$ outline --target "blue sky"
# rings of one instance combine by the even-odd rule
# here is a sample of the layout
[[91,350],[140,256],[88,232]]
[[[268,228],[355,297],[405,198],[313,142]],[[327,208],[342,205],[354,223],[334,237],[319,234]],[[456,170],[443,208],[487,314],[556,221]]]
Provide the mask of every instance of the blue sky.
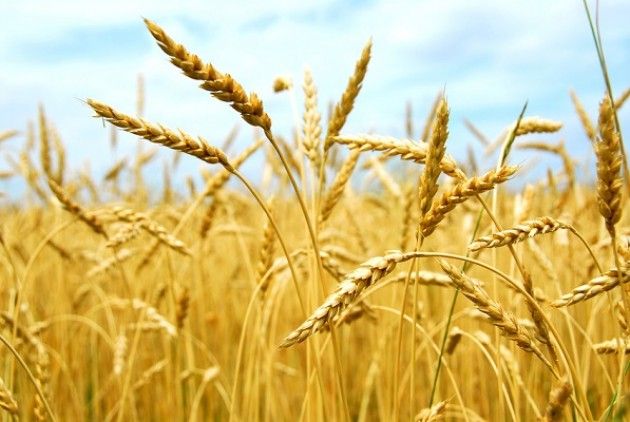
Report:
[[[173,2],[133,1],[84,2],[59,0],[53,3],[41,1],[5,2],[0,22],[0,129],[24,129],[28,120],[36,117],[37,103],[42,102],[69,149],[69,161],[76,169],[89,160],[92,171],[100,173],[112,163],[107,131],[80,100],[93,97],[130,113],[135,109],[135,84],[138,73],[144,74],[147,103],[145,117],[219,143],[236,123],[242,125],[237,150],[250,141],[252,132],[228,106],[211,98],[170,64],[144,28],[142,16],[158,22],[170,35],[222,71],[230,73],[249,90],[260,94],[279,134],[288,135],[294,120],[289,97],[271,92],[272,79],[281,74],[293,78],[298,114],[302,106],[301,79],[306,65],[312,70],[318,89],[322,114],[328,101],[338,99],[366,40],[373,37],[373,58],[359,98],[344,133],[372,131],[402,137],[406,100],[413,103],[416,128],[421,126],[436,93],[444,87],[451,107],[451,137],[447,148],[456,156],[465,157],[465,146],[473,140],[461,121],[466,117],[493,139],[516,117],[526,99],[529,103],[528,113],[563,121],[566,125],[560,135],[545,137],[552,142],[563,138],[573,155],[593,162],[592,153],[570,103],[569,89],[575,89],[593,118],[604,88],[581,0],[534,1],[347,1],[289,2],[270,0],[262,2],[225,2],[205,1]],[[618,92],[630,86],[630,1],[601,1],[600,12],[602,35],[614,88]],[[122,136],[119,156],[135,152],[136,140]],[[198,174],[199,164],[190,159],[182,161],[181,180],[185,174]],[[622,127],[630,125],[630,105],[620,114]],[[540,162],[541,169],[559,164],[553,160]],[[257,172],[256,160],[246,170],[253,175]],[[1,146],[5,154],[17,140]]]

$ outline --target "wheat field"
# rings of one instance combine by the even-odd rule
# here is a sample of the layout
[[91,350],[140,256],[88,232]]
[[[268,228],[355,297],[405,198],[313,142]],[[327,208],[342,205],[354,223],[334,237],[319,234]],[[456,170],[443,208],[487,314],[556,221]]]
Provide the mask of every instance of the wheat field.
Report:
[[[630,417],[630,329],[630,216],[625,212],[630,185],[622,132],[617,114],[630,95],[630,91],[602,94],[597,116],[589,116],[576,93],[567,96],[584,128],[583,139],[560,139],[563,122],[528,114],[527,107],[499,134],[483,134],[470,121],[465,124],[487,153],[458,162],[450,153],[448,92],[440,91],[424,122],[414,122],[409,109],[404,139],[370,132],[350,133],[343,130],[370,66],[371,40],[358,55],[345,89],[327,113],[323,113],[314,76],[307,70],[299,83],[280,77],[273,82],[275,94],[302,98],[301,117],[293,134],[279,134],[261,99],[226,72],[174,40],[158,23],[145,19],[147,31],[183,78],[193,79],[210,101],[227,103],[255,133],[249,144],[236,148],[233,135],[218,143],[142,118],[144,95],[139,84],[137,111],[124,111],[99,99],[85,99],[85,119],[92,115],[110,126],[113,147],[121,130],[135,135],[137,143],[158,145],[141,150],[132,160],[114,160],[102,180],[73,171],[60,136],[42,106],[27,130],[8,128],[0,133],[1,146],[19,152],[19,159],[9,162],[1,177],[23,179],[27,186],[26,201],[0,209],[1,355],[0,400],[4,420],[71,421],[204,421],[435,420],[496,421],[625,420]],[[510,158],[516,149],[559,160],[561,166],[533,182],[521,181],[530,168]],[[187,179],[185,189],[178,189],[172,175],[183,153],[205,162],[203,185]],[[173,151],[158,192],[144,182],[143,170],[158,149]],[[592,157],[573,157],[570,144],[590,142]],[[257,180],[240,171],[241,165],[258,156]],[[586,183],[575,175],[586,161],[592,166],[593,179]]]

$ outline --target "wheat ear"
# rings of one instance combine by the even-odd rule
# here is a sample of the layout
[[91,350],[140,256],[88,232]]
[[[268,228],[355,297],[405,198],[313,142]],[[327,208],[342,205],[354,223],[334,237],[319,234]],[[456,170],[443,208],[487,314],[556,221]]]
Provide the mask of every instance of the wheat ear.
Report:
[[550,422],[563,420],[563,409],[570,397],[573,390],[572,386],[568,381],[564,380],[559,385],[552,389],[549,395],[549,401],[546,408],[544,416],[541,418],[541,422]]
[[[388,156],[399,156],[402,160],[412,161],[421,164],[426,164],[428,149],[427,143],[417,143],[410,140],[364,134],[359,135],[347,135],[337,136],[333,138],[333,142],[345,145],[353,149],[358,149],[362,151],[379,151],[384,153]],[[452,157],[446,154],[440,163],[440,170],[450,176],[459,179],[465,179],[465,175]]]
[[623,91],[615,101],[614,103],[615,109],[619,110],[625,103],[630,97],[630,87]]
[[247,94],[241,84],[227,74],[222,73],[208,63],[204,63],[197,55],[191,53],[182,45],[170,38],[162,28],[148,19],[144,19],[146,26],[160,47],[170,58],[171,63],[182,70],[185,75],[193,79],[203,81],[199,86],[203,89],[208,91],[216,98],[222,101],[230,103],[231,107],[238,112],[247,123],[261,128],[266,131],[271,131],[271,119],[264,110],[262,102],[255,93]]
[[140,118],[133,117],[117,111],[111,107],[105,104],[88,98],[87,102],[97,115],[104,118],[114,125],[128,132],[143,138],[151,142],[163,145],[174,150],[183,152],[196,157],[208,163],[213,164],[220,163],[230,172],[233,168],[224,152],[218,148],[208,144],[206,140],[200,137],[195,138],[182,131],[175,132],[163,126],[152,123]]
[[488,236],[482,237],[477,239],[468,246],[468,250],[475,251],[486,248],[491,248],[514,244],[535,236],[541,234],[554,232],[560,229],[573,229],[570,225],[547,216],[543,216],[536,219],[525,221],[511,228],[496,232]]
[[[272,226],[267,219],[264,226],[262,244],[260,249],[259,260],[256,267],[257,273],[257,280],[261,281],[264,275],[271,267],[273,263],[273,259],[275,242],[275,233]],[[267,205],[271,213],[274,209],[274,203],[273,198],[270,198]],[[261,293],[266,293],[261,287]]]
[[288,347],[304,341],[310,336],[316,333],[326,326],[358,297],[360,293],[380,280],[385,276],[393,271],[397,264],[417,256],[417,254],[397,251],[391,251],[381,257],[374,257],[362,264],[356,269],[347,274],[338,287],[324,302],[321,306],[314,311],[308,319],[286,337],[280,347]]
[[448,137],[448,130],[449,112],[446,100],[442,97],[437,107],[431,133],[431,138],[428,143],[427,157],[425,167],[420,179],[418,195],[420,203],[420,213],[422,217],[428,212],[431,206],[431,202],[438,189],[437,181],[440,174],[440,166],[446,150],[446,141]]
[[141,228],[145,230],[161,242],[167,245],[171,248],[185,255],[192,255],[192,251],[180,240],[178,239],[164,227],[153,220],[143,213],[117,206],[109,208],[109,210],[116,218],[129,223],[136,224]]
[[86,210],[70,198],[64,190],[52,179],[48,178],[48,184],[51,190],[64,208],[74,215],[86,224],[95,232],[102,235],[106,235],[106,233],[102,221],[95,215],[86,211]]
[[482,312],[486,314],[490,318],[490,322],[498,328],[502,335],[516,343],[519,347],[525,351],[533,353],[544,363],[551,368],[551,364],[537,346],[527,330],[519,324],[517,318],[510,313],[504,310],[500,304],[490,298],[484,289],[467,276],[449,264],[444,262],[440,262],[441,267],[451,279],[454,285]]
[[442,92],[438,92],[432,104],[428,114],[427,114],[422,133],[420,138],[420,142],[427,142],[431,134],[433,129],[432,124],[435,118],[437,110],[442,100],[443,96]]
[[626,338],[615,338],[613,339],[594,344],[593,347],[598,354],[619,354],[620,352],[624,354],[630,354],[630,339]]
[[596,132],[594,126],[583,105],[579,99],[574,91],[571,91],[570,94],[574,107],[588,139],[592,142],[595,142]]
[[542,118],[538,117],[525,117],[520,120],[514,136],[522,136],[527,134],[536,133],[551,133],[556,132],[562,128],[563,124],[560,122]]
[[429,408],[426,408],[420,411],[418,415],[417,414],[415,418],[415,422],[433,422],[437,420],[441,416],[445,413],[448,402],[448,399],[437,403]]
[[337,174],[323,200],[319,217],[319,223],[322,224],[329,218],[335,206],[339,201],[354,170],[358,161],[361,151],[356,149],[351,151]]
[[313,165],[315,169],[319,170],[321,163],[321,159],[320,148],[322,128],[320,123],[321,117],[318,107],[317,96],[317,89],[313,80],[311,72],[307,69],[304,74],[304,79],[303,88],[305,99],[305,107],[303,119],[304,123],[302,145],[305,153]]
[[575,288],[570,292],[561,296],[560,298],[552,302],[552,306],[559,307],[569,306],[592,298],[604,292],[611,290],[619,285],[621,280],[622,285],[630,282],[630,269],[627,267],[622,267],[620,270],[612,269],[599,276],[592,279],[586,283]]
[[6,411],[10,414],[14,416],[18,416],[19,409],[18,404],[14,397],[12,393],[7,387],[2,378],[0,378],[0,407]]
[[422,235],[426,237],[434,231],[447,214],[455,208],[455,206],[464,202],[468,199],[486,191],[492,190],[495,186],[508,180],[516,173],[517,168],[512,166],[504,166],[496,170],[492,170],[479,177],[474,177],[460,182],[443,193],[440,198],[434,201],[429,210],[423,217],[420,223],[420,228]]
[[0,132],[0,142],[2,142],[10,139],[19,134],[20,132],[16,130],[7,130]]
[[622,191],[623,183],[621,175],[622,155],[619,134],[616,129],[613,110],[609,98],[606,96],[600,105],[599,120],[599,138],[595,143],[595,151],[597,158],[597,174],[598,180],[597,187],[599,211],[604,218],[607,230],[614,239],[614,226],[620,220],[622,212]]
[[324,153],[325,155],[332,145],[332,138],[338,135],[343,127],[349,114],[353,108],[355,100],[361,89],[363,80],[366,74],[371,55],[372,42],[370,39],[363,49],[360,58],[356,63],[354,73],[349,79],[346,87],[339,102],[334,107],[330,117],[324,144]]

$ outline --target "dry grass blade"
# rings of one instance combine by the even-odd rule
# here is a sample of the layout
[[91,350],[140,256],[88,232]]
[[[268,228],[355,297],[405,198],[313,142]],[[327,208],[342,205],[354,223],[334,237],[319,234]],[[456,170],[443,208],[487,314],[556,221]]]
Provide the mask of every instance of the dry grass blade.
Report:
[[468,250],[475,251],[486,248],[491,248],[514,244],[535,236],[540,234],[551,233],[561,229],[567,229],[571,230],[571,226],[565,223],[548,216],[544,216],[539,218],[523,222],[511,228],[496,232],[488,236],[482,237],[477,239],[468,246]]
[[488,138],[469,120],[468,119],[464,119],[464,124],[466,127],[482,145],[487,146],[491,143],[490,142]]

